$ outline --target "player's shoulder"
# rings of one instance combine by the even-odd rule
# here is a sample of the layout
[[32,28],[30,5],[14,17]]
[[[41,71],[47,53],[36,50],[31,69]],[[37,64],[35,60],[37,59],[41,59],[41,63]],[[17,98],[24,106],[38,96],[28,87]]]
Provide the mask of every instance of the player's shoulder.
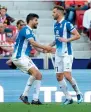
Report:
[[29,34],[33,31],[32,30],[26,26],[22,28],[21,31],[22,33]]
[[[63,24],[67,23],[65,24],[70,24],[72,23],[64,19],[61,23]],[[58,25],[58,22],[55,22],[54,26]]]
[[27,26],[26,26],[22,28],[23,32],[25,30],[26,31],[27,30],[31,32],[32,30]]
[[67,20],[64,20],[64,23],[69,24],[73,24]]

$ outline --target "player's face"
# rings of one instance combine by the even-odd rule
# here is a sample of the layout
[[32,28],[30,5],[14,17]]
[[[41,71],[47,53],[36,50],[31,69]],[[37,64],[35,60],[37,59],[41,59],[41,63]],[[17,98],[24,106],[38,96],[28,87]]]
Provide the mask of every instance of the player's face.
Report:
[[32,25],[33,29],[36,29],[38,24],[38,18],[34,18],[32,21]]
[[56,20],[58,19],[58,11],[55,7],[55,9],[53,9],[53,11],[52,15],[55,21]]

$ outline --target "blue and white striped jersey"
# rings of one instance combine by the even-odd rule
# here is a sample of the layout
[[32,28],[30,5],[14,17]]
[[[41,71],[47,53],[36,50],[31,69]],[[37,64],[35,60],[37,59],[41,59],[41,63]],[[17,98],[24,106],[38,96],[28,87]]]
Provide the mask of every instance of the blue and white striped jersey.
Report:
[[20,30],[17,37],[14,48],[14,51],[12,57],[15,58],[20,58],[22,56],[29,56],[30,54],[31,49],[31,45],[29,41],[31,39],[37,40],[35,38],[35,36],[32,29],[28,26],[26,26]]
[[57,21],[54,26],[54,30],[56,45],[56,53],[58,56],[71,55],[72,55],[72,49],[71,42],[67,42],[69,43],[59,41],[58,38],[62,37],[60,38],[66,38],[66,39],[71,37],[71,33],[73,29],[75,29],[73,25],[69,22],[63,19],[58,23]]

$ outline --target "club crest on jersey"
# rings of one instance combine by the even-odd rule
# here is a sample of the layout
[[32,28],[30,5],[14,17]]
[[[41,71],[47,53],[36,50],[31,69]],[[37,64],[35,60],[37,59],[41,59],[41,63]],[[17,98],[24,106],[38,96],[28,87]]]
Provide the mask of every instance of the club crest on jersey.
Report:
[[28,29],[26,29],[26,35],[29,35],[30,34],[30,30]]

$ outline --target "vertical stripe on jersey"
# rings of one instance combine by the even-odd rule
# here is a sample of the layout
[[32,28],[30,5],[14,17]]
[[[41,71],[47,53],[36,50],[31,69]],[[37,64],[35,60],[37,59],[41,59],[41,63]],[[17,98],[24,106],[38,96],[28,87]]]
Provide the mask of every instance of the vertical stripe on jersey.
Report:
[[69,41],[67,44],[68,51],[68,55],[72,55],[71,43]]
[[30,55],[31,47],[29,41],[27,47],[25,54],[29,56]]
[[[67,39],[67,31],[66,24],[65,22],[63,33],[63,38]],[[67,47],[67,43],[66,42],[62,42],[63,46],[63,50],[62,48],[63,52],[63,53],[68,52],[67,49],[68,51]]]
[[16,58],[20,58],[21,57],[22,49],[24,42],[25,38],[23,38],[23,39],[19,41],[19,46],[18,46]]
[[[67,42],[68,55],[72,55],[71,42]],[[67,31],[67,38],[70,38],[71,36],[71,32]]]
[[23,45],[22,50],[23,48],[21,55],[23,56],[25,53],[28,57],[29,56],[30,48],[30,44],[28,40],[26,39],[25,38]]

